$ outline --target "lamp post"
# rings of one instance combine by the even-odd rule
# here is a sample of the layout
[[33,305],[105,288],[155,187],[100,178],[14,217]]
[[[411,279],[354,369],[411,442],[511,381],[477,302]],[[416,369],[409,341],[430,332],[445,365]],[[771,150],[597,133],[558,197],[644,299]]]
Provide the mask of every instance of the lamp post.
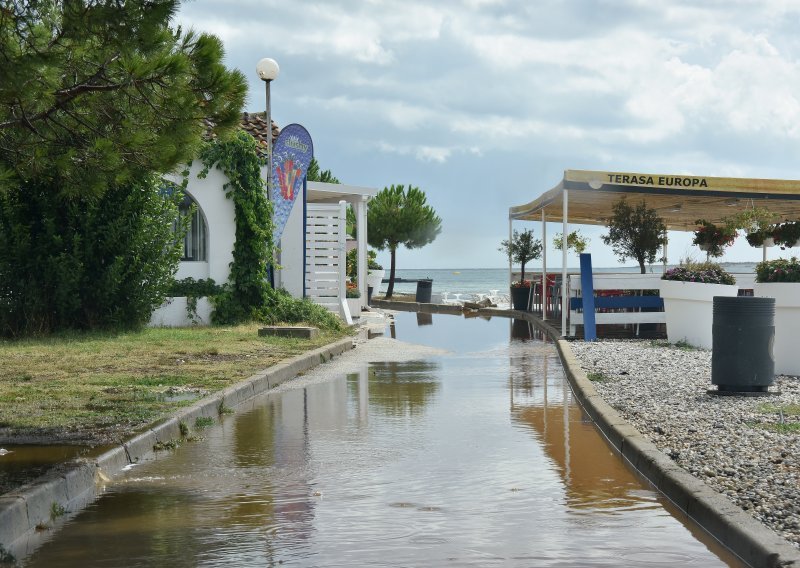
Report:
[[[272,128],[271,113],[270,90],[270,83],[278,77],[279,71],[279,67],[276,61],[270,58],[263,58],[257,63],[256,70],[259,77],[265,83],[266,103],[267,141],[268,167],[268,172],[267,187],[268,199],[272,199],[273,158]],[[269,266],[269,274],[270,286],[274,288],[275,285],[272,265]]]
[[270,90],[270,83],[278,77],[279,71],[279,67],[276,61],[270,58],[263,58],[258,63],[256,68],[259,78],[265,83],[266,103],[267,141],[268,163],[269,171],[267,183],[268,191],[271,199],[272,169],[273,164],[272,159],[272,134],[271,113]]

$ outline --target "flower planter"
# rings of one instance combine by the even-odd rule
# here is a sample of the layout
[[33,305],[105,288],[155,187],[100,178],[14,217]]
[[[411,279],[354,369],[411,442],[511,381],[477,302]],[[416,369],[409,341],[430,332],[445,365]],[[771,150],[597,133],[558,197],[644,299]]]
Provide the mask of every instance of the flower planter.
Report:
[[512,306],[514,310],[527,311],[528,307],[529,298],[531,291],[531,287],[517,287],[510,289],[511,294]]
[[373,295],[377,295],[379,292],[381,284],[385,274],[385,269],[373,269],[368,271],[366,282],[368,287],[373,287]]
[[346,298],[351,317],[360,317],[361,309],[361,298]]
[[800,349],[798,349],[798,337],[800,337],[800,283],[788,282],[779,282],[775,283],[754,283],[754,296],[775,298],[775,339],[773,349],[775,361],[775,372],[779,374],[800,375]]
[[738,292],[738,285],[713,284],[667,280],[660,280],[660,295],[664,301],[664,305],[668,342],[675,343],[683,340],[693,346],[706,349],[712,349],[713,300],[713,296],[736,296]]

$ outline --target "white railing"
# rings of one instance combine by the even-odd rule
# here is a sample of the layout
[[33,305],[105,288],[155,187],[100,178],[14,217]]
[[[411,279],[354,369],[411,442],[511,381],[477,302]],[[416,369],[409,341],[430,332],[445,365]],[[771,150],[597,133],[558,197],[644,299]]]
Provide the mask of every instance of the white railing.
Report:
[[[609,273],[593,273],[593,287],[595,291],[602,290],[659,290],[661,274]],[[600,312],[595,314],[595,324],[630,324],[653,323],[666,323],[665,312],[639,311],[620,311],[611,312]],[[581,297],[581,276],[573,274],[568,276],[569,288],[569,298]],[[584,317],[582,311],[570,308],[569,317],[570,335],[575,335],[575,326],[584,324]]]

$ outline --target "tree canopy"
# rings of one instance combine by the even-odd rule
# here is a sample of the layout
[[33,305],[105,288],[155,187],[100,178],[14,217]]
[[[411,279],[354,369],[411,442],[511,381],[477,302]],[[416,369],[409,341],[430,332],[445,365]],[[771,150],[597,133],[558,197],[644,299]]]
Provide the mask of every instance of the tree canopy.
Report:
[[601,237],[604,243],[612,246],[612,250],[623,263],[628,257],[633,258],[638,262],[642,275],[647,271],[645,265],[654,263],[659,249],[663,244],[667,227],[654,209],[648,209],[644,201],[635,206],[629,205],[624,197],[613,205],[613,216],[606,221],[609,232]]
[[194,158],[204,133],[221,134],[238,123],[246,94],[246,80],[240,71],[226,69],[222,63],[223,47],[218,37],[170,28],[169,24],[179,5],[178,0],[25,0],[3,2],[0,12],[0,190],[32,180],[65,198],[79,195],[100,196],[107,188],[133,182],[151,173],[165,173]]
[[380,250],[389,249],[391,257],[390,274],[386,297],[391,298],[394,286],[396,263],[396,251],[400,244],[410,249],[419,248],[433,241],[441,230],[441,220],[427,201],[425,193],[417,187],[409,185],[407,191],[404,185],[393,185],[382,190],[369,202],[368,217],[368,244]]
[[205,135],[221,137],[238,124],[246,92],[244,75],[224,68],[222,43],[216,37],[170,28],[170,20],[178,9],[178,0],[10,0],[0,3],[0,265],[0,334],[11,335],[106,327],[134,327],[147,322],[154,307],[162,302],[180,260],[181,223],[177,221],[181,190],[166,188],[161,176],[194,159]]
[[543,248],[541,240],[534,238],[532,230],[527,230],[521,231],[514,230],[511,241],[507,240],[502,240],[500,250],[503,251],[512,261],[520,264],[521,268],[521,281],[525,281],[525,265],[531,260],[540,258]]

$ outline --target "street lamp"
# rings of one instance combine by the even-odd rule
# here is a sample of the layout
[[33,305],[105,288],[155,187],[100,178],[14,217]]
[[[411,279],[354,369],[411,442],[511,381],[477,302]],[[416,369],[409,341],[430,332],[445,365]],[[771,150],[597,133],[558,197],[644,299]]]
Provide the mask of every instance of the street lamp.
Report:
[[[273,161],[271,108],[270,99],[270,83],[278,77],[279,71],[279,67],[276,61],[270,58],[263,58],[257,63],[256,70],[259,78],[265,82],[266,102],[267,142],[268,164],[267,198],[271,200],[272,195]],[[274,289],[274,275],[271,264],[269,270],[269,276],[270,284]]]
[[271,114],[270,91],[270,83],[278,77],[279,71],[279,67],[276,61],[270,58],[263,58],[257,64],[256,69],[259,77],[265,83],[266,101],[267,142],[268,162],[269,171],[268,176],[268,191],[271,199],[272,167],[272,131]]

